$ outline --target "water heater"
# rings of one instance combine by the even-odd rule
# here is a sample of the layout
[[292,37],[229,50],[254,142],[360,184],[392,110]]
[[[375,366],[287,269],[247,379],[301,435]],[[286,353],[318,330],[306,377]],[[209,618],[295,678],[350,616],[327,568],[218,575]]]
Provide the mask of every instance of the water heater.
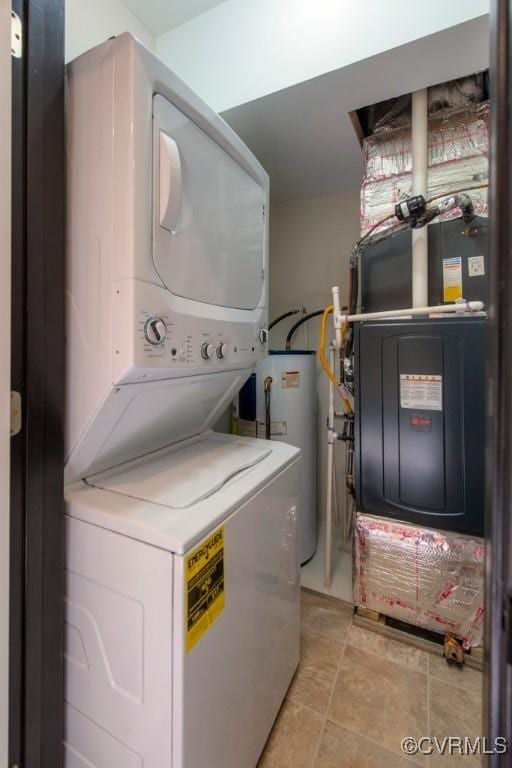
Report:
[[[298,527],[300,560],[302,565],[312,558],[315,552],[317,543],[317,485],[316,481],[317,467],[316,425],[317,421],[316,396],[316,354],[312,351],[270,351],[269,356],[259,361],[257,365],[255,386],[256,394],[256,418],[258,426],[258,435],[265,436],[264,425],[270,415],[271,438],[301,448],[302,460],[301,496],[303,500]],[[265,383],[266,379],[268,396],[265,396]]]

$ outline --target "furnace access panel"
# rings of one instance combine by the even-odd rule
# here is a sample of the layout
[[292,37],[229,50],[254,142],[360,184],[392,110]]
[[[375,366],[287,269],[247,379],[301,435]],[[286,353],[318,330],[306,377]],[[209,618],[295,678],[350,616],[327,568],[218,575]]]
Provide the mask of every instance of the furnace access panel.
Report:
[[483,534],[484,504],[486,321],[484,316],[363,322],[356,328],[355,349],[356,391],[356,491],[359,510],[437,528]]

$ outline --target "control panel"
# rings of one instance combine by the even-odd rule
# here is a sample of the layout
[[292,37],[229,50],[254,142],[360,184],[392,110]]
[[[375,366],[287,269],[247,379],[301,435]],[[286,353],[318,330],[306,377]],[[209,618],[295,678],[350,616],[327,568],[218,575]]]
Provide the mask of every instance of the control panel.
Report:
[[[226,319],[210,318],[173,311],[171,307],[173,299],[166,289],[137,281],[129,285],[124,281],[116,292],[119,310],[116,314],[117,323],[114,327],[114,379],[118,384],[151,379],[193,375],[215,371],[252,367],[256,361],[267,354],[268,338],[265,310],[257,310],[250,313],[254,322],[235,322],[229,316],[241,310],[228,310]],[[125,340],[125,332],[131,322],[132,341]],[[249,314],[243,311],[242,318]]]
[[146,340],[151,344],[155,346],[163,343],[167,335],[167,324],[161,317],[151,317],[145,322],[144,332]]
[[142,312],[139,321],[139,351],[147,362],[153,361],[153,365],[160,361],[166,365],[189,365],[202,364],[204,360],[213,363],[221,361],[252,359],[257,360],[261,355],[261,349],[267,345],[267,328],[259,328],[252,334],[240,333],[235,341],[232,332],[222,330],[221,328],[209,330],[207,328],[194,330],[198,323],[196,317],[183,331],[181,324],[164,313],[158,316]]
[[201,356],[206,360],[214,359],[215,355],[218,359],[223,359],[227,357],[229,348],[227,343],[221,340],[215,345],[214,343],[207,341],[203,342],[201,346]]

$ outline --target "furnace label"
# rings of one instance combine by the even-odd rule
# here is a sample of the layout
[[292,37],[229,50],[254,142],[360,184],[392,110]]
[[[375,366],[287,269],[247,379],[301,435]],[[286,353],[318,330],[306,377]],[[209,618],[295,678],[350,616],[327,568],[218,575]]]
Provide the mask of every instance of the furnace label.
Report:
[[281,388],[300,388],[300,371],[286,371],[281,373]]
[[442,376],[438,375],[408,374],[400,374],[400,407],[408,409],[442,411]]
[[190,651],[199,640],[210,628],[224,609],[225,599],[224,554],[224,528],[220,528],[214,534],[204,541],[186,557],[185,573],[186,605],[186,651]]
[[474,256],[468,257],[468,273],[469,277],[481,276],[485,275],[485,260],[483,254],[478,256]]
[[443,298],[444,302],[453,302],[462,297],[462,261],[461,257],[443,258]]

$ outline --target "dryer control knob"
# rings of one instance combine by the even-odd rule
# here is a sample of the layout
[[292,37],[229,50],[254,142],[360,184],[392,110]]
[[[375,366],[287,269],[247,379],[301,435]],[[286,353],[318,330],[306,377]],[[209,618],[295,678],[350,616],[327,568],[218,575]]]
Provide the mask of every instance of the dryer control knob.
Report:
[[155,317],[151,317],[145,322],[144,332],[146,340],[153,345],[158,345],[164,342],[167,334],[167,327],[165,323],[161,318]]
[[222,342],[218,344],[216,352],[218,358],[221,359],[225,358],[227,353],[227,344]]
[[201,346],[201,355],[203,359],[207,360],[212,358],[215,354],[215,349],[214,345],[208,342],[204,342]]
[[266,344],[268,341],[268,329],[266,328],[261,328],[259,331],[259,340],[261,344]]

